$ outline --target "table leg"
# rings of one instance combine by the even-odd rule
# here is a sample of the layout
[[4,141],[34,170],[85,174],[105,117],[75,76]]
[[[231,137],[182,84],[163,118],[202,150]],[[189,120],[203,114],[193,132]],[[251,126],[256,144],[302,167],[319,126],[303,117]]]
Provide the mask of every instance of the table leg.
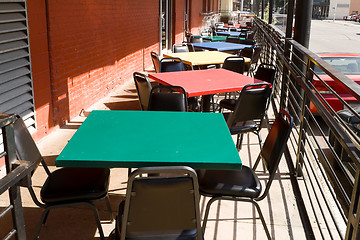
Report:
[[210,112],[210,104],[212,95],[203,95],[201,101],[201,106],[202,112]]

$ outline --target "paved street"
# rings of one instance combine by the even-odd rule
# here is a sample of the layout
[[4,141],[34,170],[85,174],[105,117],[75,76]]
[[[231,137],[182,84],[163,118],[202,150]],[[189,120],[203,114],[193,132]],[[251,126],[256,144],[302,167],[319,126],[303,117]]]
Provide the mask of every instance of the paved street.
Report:
[[338,20],[334,21],[330,20],[313,20],[311,24],[310,50],[316,53],[327,53],[331,52],[346,53],[360,53],[360,23],[355,22],[351,21]]

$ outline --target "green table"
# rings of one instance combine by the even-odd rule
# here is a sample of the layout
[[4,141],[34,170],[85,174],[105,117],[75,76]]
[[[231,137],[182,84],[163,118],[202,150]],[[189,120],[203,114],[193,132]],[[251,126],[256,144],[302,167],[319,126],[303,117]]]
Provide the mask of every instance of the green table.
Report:
[[203,39],[213,41],[225,41],[227,37],[228,36],[202,36]]
[[177,112],[135,111],[92,111],[57,158],[55,166],[70,167],[112,167],[135,168],[149,166],[161,166],[182,165],[189,166],[195,169],[241,169],[241,161],[225,121],[221,113]]

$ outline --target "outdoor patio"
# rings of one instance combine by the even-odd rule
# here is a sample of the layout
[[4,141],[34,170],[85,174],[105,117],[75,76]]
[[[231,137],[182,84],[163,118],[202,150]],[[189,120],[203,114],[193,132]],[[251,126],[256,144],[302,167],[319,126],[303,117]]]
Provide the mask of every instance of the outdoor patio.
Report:
[[[303,227],[293,192],[286,162],[284,158],[280,164],[279,173],[274,181],[268,197],[260,203],[269,230],[273,239],[306,239]],[[250,203],[235,203],[231,201],[222,201],[213,205],[211,211],[205,234],[205,239],[265,239],[266,235],[255,209]],[[140,110],[135,87],[133,82],[127,82],[110,95],[94,105],[89,109],[82,111],[79,116],[38,143],[39,147],[51,171],[55,169],[55,159],[92,109],[112,110]],[[45,226],[41,229],[40,239],[89,239],[100,238],[94,219],[92,210],[82,207],[63,208],[52,210]],[[116,217],[119,204],[124,199],[127,179],[127,169],[112,169],[109,192],[111,205],[114,214]],[[27,237],[32,238],[41,215],[42,210],[34,204],[26,188],[23,188],[21,194],[24,210]],[[244,138],[243,146],[239,153],[244,165],[252,165],[260,151],[257,138],[253,133]],[[109,236],[115,225],[109,221],[109,215],[106,209],[105,201],[95,203],[98,208],[105,236]],[[34,188],[40,190],[46,176],[44,169],[40,166],[32,177]],[[0,221],[0,231],[3,236],[11,229],[11,219],[8,217]],[[201,196],[200,205],[200,211],[203,216],[207,199]],[[5,206],[8,202],[8,194],[3,194],[0,199],[0,206]],[[263,127],[262,138],[266,139],[267,129]],[[258,166],[258,173],[261,177],[262,171],[262,166]],[[269,110],[270,120],[273,118],[271,109]],[[139,141],[139,147],[145,143]],[[215,147],[216,139],[213,146],[208,147]]]

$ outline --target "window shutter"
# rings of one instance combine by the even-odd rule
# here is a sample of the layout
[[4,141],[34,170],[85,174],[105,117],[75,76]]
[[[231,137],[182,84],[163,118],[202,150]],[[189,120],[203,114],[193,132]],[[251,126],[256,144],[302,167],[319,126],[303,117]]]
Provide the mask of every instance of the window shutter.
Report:
[[[35,114],[32,80],[30,55],[28,31],[28,27],[26,1],[17,0],[5,1],[1,0],[0,3],[0,113],[14,113],[20,115],[24,120],[31,133],[36,129]],[[0,151],[2,148],[2,135],[0,138]]]

